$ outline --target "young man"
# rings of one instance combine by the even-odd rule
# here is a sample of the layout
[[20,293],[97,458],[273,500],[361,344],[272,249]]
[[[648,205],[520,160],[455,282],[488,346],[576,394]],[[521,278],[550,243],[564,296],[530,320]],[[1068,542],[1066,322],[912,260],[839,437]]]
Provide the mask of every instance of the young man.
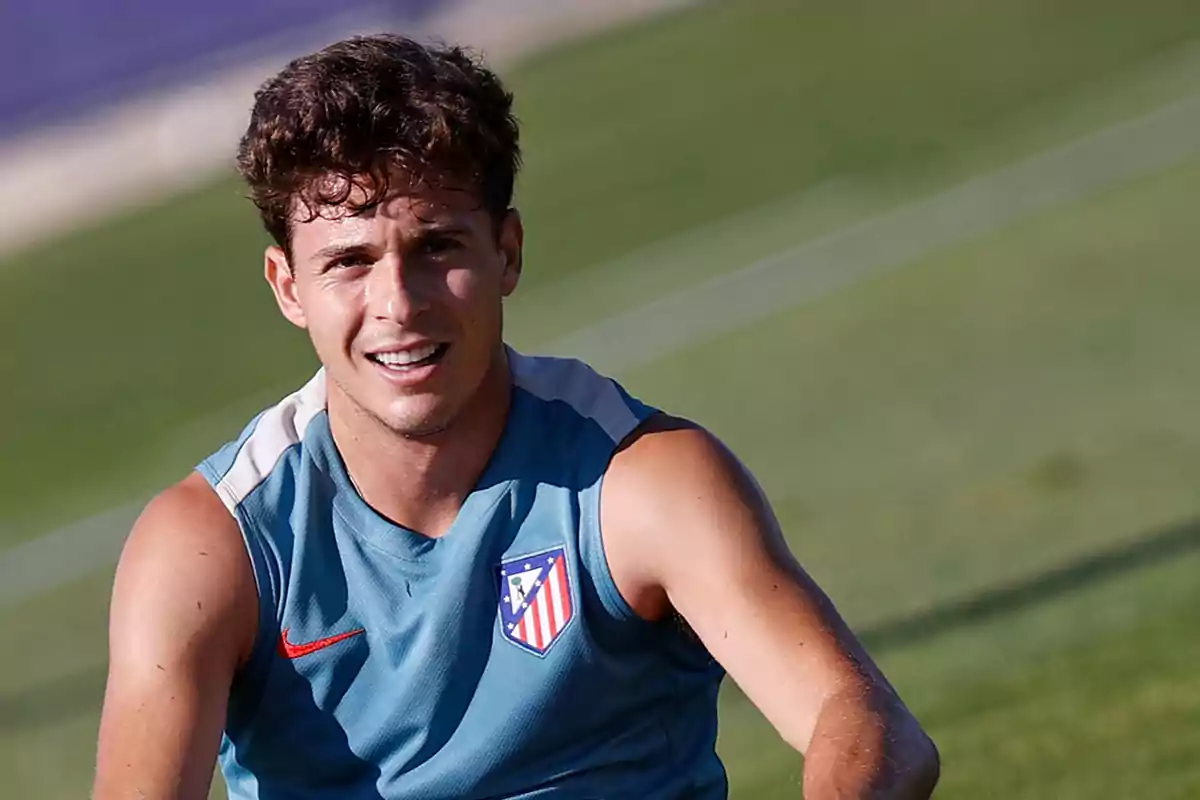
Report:
[[95,800],[204,798],[218,759],[233,798],[724,798],[728,787],[715,747],[717,688],[726,671],[805,760],[804,794],[810,798],[928,798],[938,775],[937,751],[820,591],[792,559],[757,483],[716,439],[697,425],[651,409],[580,362],[518,355],[502,341],[502,301],[516,288],[522,265],[522,224],[510,203],[520,156],[511,98],[494,75],[458,49],[429,49],[398,36],[344,41],[289,65],[259,91],[238,162],[275,244],[265,255],[265,276],[286,319],[307,330],[323,368],[305,387],[255,418],[241,435],[148,505],[128,540],[117,574],[112,605],[110,671],[99,738]]

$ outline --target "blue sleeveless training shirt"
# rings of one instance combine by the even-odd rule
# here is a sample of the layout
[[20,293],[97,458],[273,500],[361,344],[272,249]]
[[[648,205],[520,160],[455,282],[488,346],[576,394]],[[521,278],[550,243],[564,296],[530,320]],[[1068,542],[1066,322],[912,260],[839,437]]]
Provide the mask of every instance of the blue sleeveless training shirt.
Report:
[[252,655],[234,681],[219,759],[232,798],[263,800],[464,800],[470,798],[726,798],[726,775],[716,753],[716,696],[723,672],[682,624],[643,622],[619,595],[607,568],[598,522],[600,482],[617,445],[653,411],[578,360],[525,357],[509,350],[514,386],[510,414],[496,451],[449,531],[435,540],[398,526],[378,515],[354,489],[329,431],[323,374],[252,421],[244,433],[198,466],[242,528],[260,597],[259,632]]

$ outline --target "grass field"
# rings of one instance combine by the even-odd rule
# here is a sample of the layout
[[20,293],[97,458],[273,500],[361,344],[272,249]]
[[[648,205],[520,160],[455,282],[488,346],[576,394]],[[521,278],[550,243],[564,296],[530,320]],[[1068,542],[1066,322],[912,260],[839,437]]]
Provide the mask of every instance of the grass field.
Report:
[[[570,281],[588,267],[679,232],[834,181],[897,186],[899,196],[919,188],[931,173],[950,178],[995,166],[1071,131],[1026,134],[1081,93],[1092,92],[1200,33],[1200,19],[1183,0],[1150,0],[1133,9],[1119,0],[1018,0],[981,11],[947,0],[898,5],[879,1],[718,3],[529,63],[511,75],[526,128],[527,164],[519,199],[531,230],[525,288]],[[0,467],[0,537],[15,539],[80,516],[136,489],[149,490],[191,464],[194,447],[211,442],[210,432],[174,445],[184,425],[250,397],[234,418],[301,378],[313,366],[305,341],[278,317],[259,277],[260,231],[239,186],[223,182],[102,228],[36,248],[0,267],[0,329],[7,343],[0,369],[9,390],[0,401],[5,458]],[[1139,96],[1095,116],[1123,114],[1156,98]],[[562,310],[573,325],[587,316],[586,302]]]
[[[1200,511],[1193,477],[1200,473],[1200,341],[1197,337],[1200,158],[1168,168],[674,353],[619,375],[635,394],[706,423],[727,440],[762,478],[797,554],[851,620],[940,744],[945,762],[942,798],[1193,797],[1200,793],[1200,639]],[[681,286],[748,264],[882,209],[1199,89],[1200,74],[1158,69],[1200,32],[1200,17],[1183,2],[1015,2],[981,10],[942,0],[899,5],[851,2],[717,4],[529,62],[513,74],[528,129],[529,171],[521,190],[530,238],[528,281],[513,309],[512,340],[529,347]],[[0,535],[15,540],[150,488],[191,464],[259,404],[308,372],[305,344],[278,321],[255,271],[260,235],[232,183],[216,186],[0,266],[0,315],[14,332],[7,403]],[[0,612],[0,633],[22,651],[0,667],[0,768],[6,797],[79,797],[87,787],[103,671],[107,571]],[[801,766],[731,686],[723,698],[721,745],[738,799],[796,797]],[[73,342],[88,342],[88,358],[63,360]]]

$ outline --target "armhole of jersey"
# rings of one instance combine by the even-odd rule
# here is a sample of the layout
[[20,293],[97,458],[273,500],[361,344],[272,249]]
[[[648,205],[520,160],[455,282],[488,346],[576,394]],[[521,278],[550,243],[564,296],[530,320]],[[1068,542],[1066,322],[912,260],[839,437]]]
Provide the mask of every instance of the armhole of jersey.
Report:
[[290,543],[259,529],[259,515],[253,512],[262,503],[261,494],[280,465],[294,449],[300,446],[310,425],[325,409],[325,376],[322,368],[300,389],[254,417],[237,438],[200,463],[196,468],[220,499],[237,524],[252,567],[258,604],[257,633],[248,659],[239,670],[235,682],[252,685],[263,672],[262,665],[269,665],[279,632],[279,622],[290,564]]
[[[238,527],[246,552],[251,564],[261,617],[270,609],[274,626],[280,601],[280,594],[282,583],[279,554],[274,552],[267,539],[258,532],[250,515],[244,512],[244,503],[253,496],[253,492],[246,499],[229,511]],[[214,491],[224,476],[215,470],[208,459],[195,468],[202,475]]]
[[268,538],[260,534],[249,515],[243,512],[243,508],[239,505],[235,516],[252,568],[258,601],[258,617],[255,637],[250,654],[239,670],[239,680],[253,682],[263,673],[278,640],[283,576],[279,553],[274,551]]
[[603,472],[598,481],[581,495],[581,501],[584,505],[581,516],[580,551],[591,573],[600,601],[611,616],[620,621],[635,621],[650,624],[638,615],[621,593],[613,577],[604,544],[600,515],[600,501],[604,477]]
[[[267,538],[258,532],[250,515],[244,512],[244,501],[230,511],[239,531],[253,575],[257,606],[256,632],[248,658],[239,667],[235,676],[235,685],[250,690],[250,696],[256,697],[258,693],[251,688],[259,686],[279,634],[279,610],[283,576],[278,552],[274,552]],[[214,469],[209,459],[196,466],[196,470],[204,477],[214,491],[223,476]]]
[[581,514],[580,549],[590,567],[599,597],[606,610],[618,621],[630,621],[650,626],[655,624],[641,617],[622,594],[613,577],[604,541],[603,528],[601,521],[601,502],[604,483],[612,459],[625,439],[658,411],[631,396],[617,382],[612,382],[624,401],[637,418],[637,425],[626,433],[622,440],[614,443],[596,483],[581,494],[581,502],[584,506]]

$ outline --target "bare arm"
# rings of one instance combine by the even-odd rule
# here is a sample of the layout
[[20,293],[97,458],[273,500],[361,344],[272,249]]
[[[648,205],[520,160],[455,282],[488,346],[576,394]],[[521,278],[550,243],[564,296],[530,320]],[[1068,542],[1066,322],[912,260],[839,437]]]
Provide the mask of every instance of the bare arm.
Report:
[[605,480],[600,509],[606,550],[617,586],[640,615],[655,619],[673,608],[684,617],[710,651],[787,742],[805,756],[804,796],[811,798],[928,798],[938,778],[937,750],[825,596],[789,553],[768,503],[749,474],[713,436],[681,420],[654,419],[617,454]]
[[99,736],[93,800],[204,800],[208,795],[224,721],[229,689],[238,664],[248,655],[255,633],[257,602],[251,568],[235,522],[201,478],[194,475],[153,500],[136,523],[123,552],[116,575],[111,608],[109,672]]

